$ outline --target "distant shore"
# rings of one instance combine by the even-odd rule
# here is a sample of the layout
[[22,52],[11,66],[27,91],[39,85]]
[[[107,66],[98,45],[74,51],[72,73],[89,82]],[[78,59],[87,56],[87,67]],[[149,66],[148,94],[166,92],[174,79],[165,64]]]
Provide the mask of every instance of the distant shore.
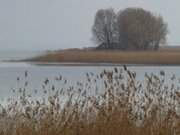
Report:
[[27,62],[32,62],[42,64],[54,63],[64,65],[68,65],[66,64],[73,65],[97,65],[99,64],[110,65],[125,64],[132,65],[136,64],[141,65],[180,65],[180,49],[161,49],[158,51],[118,51],[108,50],[110,51],[104,50],[99,51],[93,50],[76,50],[70,49],[72,50],[67,50],[55,51],[49,52],[43,55],[28,59],[22,60],[20,61]]

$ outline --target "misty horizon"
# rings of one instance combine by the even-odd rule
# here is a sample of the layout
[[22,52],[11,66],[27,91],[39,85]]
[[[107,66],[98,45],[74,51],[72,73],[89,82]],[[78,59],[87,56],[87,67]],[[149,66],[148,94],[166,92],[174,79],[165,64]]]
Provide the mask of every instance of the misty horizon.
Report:
[[32,1],[24,0],[5,0],[7,1],[0,0],[0,50],[52,50],[70,48],[75,48],[92,47],[96,45],[91,41],[92,35],[91,30],[94,20],[95,13],[100,9],[109,8],[114,8],[116,12],[125,8],[130,7],[138,7],[143,8],[150,11],[155,14],[160,14],[168,24],[169,32],[167,42],[168,45],[180,45],[180,42],[177,35],[180,35],[180,31],[178,31],[178,25],[180,22],[180,16],[175,15],[180,12],[179,5],[180,5],[180,1],[176,0],[172,2],[173,1],[165,1],[161,0],[157,1],[149,1],[137,0],[139,1],[129,0],[125,1],[121,0],[94,0],[90,1],[84,0],[60,0],[62,1],[54,0],[30,0]]

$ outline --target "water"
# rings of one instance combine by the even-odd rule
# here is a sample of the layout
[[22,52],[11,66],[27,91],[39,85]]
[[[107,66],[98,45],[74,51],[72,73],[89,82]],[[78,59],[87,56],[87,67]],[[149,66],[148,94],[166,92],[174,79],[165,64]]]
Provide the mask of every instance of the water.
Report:
[[0,61],[15,60],[23,59],[30,58],[35,56],[40,55],[44,52],[40,51],[18,51],[10,50],[12,51],[7,50],[9,51],[0,51]]
[[[75,84],[77,81],[81,81],[81,82],[85,81],[87,72],[92,72],[96,74],[97,74],[101,73],[104,69],[109,70],[115,69],[114,68],[114,66],[99,66],[101,65],[95,66],[72,66],[48,65],[38,66],[34,64],[29,63],[5,62],[0,62],[0,99],[2,99],[11,96],[15,96],[12,91],[17,90],[21,87],[24,87],[24,85],[27,80],[28,84],[26,89],[31,93],[32,93],[37,90],[38,90],[38,95],[39,97],[42,93],[42,85],[45,79],[47,78],[50,80],[50,84],[54,85],[58,88],[63,87],[67,87],[63,84],[54,80],[54,79],[60,75],[62,75],[63,76],[65,80],[69,80],[67,86]],[[176,75],[176,77],[180,77],[180,66],[128,66],[129,69],[136,72],[137,74],[137,79],[142,81],[146,72],[148,73],[152,73],[159,74],[161,70],[165,71],[166,73],[166,80],[169,84],[171,76]],[[27,70],[28,72],[28,77],[26,78],[24,74]],[[25,55],[19,55],[18,58],[23,58],[21,57]],[[3,58],[9,58],[7,56]],[[16,58],[18,57],[15,54]]]
[[[77,81],[81,81],[81,82],[85,80],[85,74],[88,72],[92,72],[96,74],[98,74],[104,70],[104,69],[109,70],[111,70],[115,67],[97,66],[46,66],[37,66],[29,63],[2,63],[1,61],[0,66],[0,87],[1,85],[0,92],[0,97],[7,97],[12,89],[16,89],[20,87],[21,86],[23,86],[25,81],[28,81],[28,89],[32,90],[32,91],[36,89],[41,89],[44,81],[47,78],[53,82],[50,83],[57,85],[57,86],[62,84],[56,84],[55,82],[55,78],[60,75],[61,75],[68,80],[68,83],[72,85],[73,84]],[[174,73],[177,77],[180,77],[180,67],[178,66],[130,66],[129,69],[133,71],[136,71],[137,75],[137,77],[139,80],[143,79],[145,73],[152,73],[150,72],[157,74],[162,70],[166,72],[166,76],[170,78]],[[24,77],[25,71],[28,71],[28,77],[26,78]],[[19,80],[21,81],[17,81],[17,78],[21,79]]]

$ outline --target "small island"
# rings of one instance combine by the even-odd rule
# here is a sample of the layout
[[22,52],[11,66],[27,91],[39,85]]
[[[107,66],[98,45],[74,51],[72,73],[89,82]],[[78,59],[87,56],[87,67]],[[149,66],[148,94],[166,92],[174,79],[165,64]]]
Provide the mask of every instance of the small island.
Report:
[[180,48],[176,47],[172,47],[167,49],[165,48],[160,49],[157,51],[129,51],[103,50],[90,50],[76,49],[64,50],[48,52],[47,54],[29,59],[24,60],[22,61],[34,62],[39,63],[37,62],[50,63],[74,63],[71,65],[79,65],[79,63],[87,63],[95,65],[100,64],[106,63],[113,64],[127,64],[154,65],[180,65]]
[[69,49],[56,51],[50,51],[43,55],[36,57],[28,59],[22,60],[25,61],[32,62],[65,63],[74,63],[71,65],[77,65],[85,63],[90,64],[101,64],[105,63],[114,64],[130,64],[153,65],[180,65],[180,47],[171,47],[166,45],[166,37],[168,33],[168,29],[166,24],[161,16],[157,16],[150,12],[140,8],[128,8],[115,13],[113,9],[101,9],[97,11],[92,29],[93,39],[94,43],[98,46],[80,49],[76,48]]

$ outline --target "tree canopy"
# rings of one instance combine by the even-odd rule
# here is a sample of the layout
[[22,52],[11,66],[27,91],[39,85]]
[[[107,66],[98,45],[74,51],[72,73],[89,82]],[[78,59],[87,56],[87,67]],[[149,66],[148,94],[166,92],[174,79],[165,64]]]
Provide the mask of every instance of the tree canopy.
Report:
[[114,9],[102,9],[98,11],[97,12],[95,18],[94,24],[92,29],[93,33],[93,36],[100,49],[132,49],[141,50],[154,49],[154,50],[158,49],[160,44],[164,44],[166,41],[166,36],[168,32],[167,25],[164,21],[162,17],[163,16],[158,15],[158,16],[152,13],[141,8],[127,8],[121,11],[120,10],[117,14],[112,10]]
[[117,32],[118,32],[116,21],[117,17],[113,9],[101,9],[96,13],[95,18],[94,25],[92,29],[93,35],[94,35],[94,39],[97,44],[102,45],[107,49],[113,47],[109,45],[111,45],[115,42],[117,42]]

